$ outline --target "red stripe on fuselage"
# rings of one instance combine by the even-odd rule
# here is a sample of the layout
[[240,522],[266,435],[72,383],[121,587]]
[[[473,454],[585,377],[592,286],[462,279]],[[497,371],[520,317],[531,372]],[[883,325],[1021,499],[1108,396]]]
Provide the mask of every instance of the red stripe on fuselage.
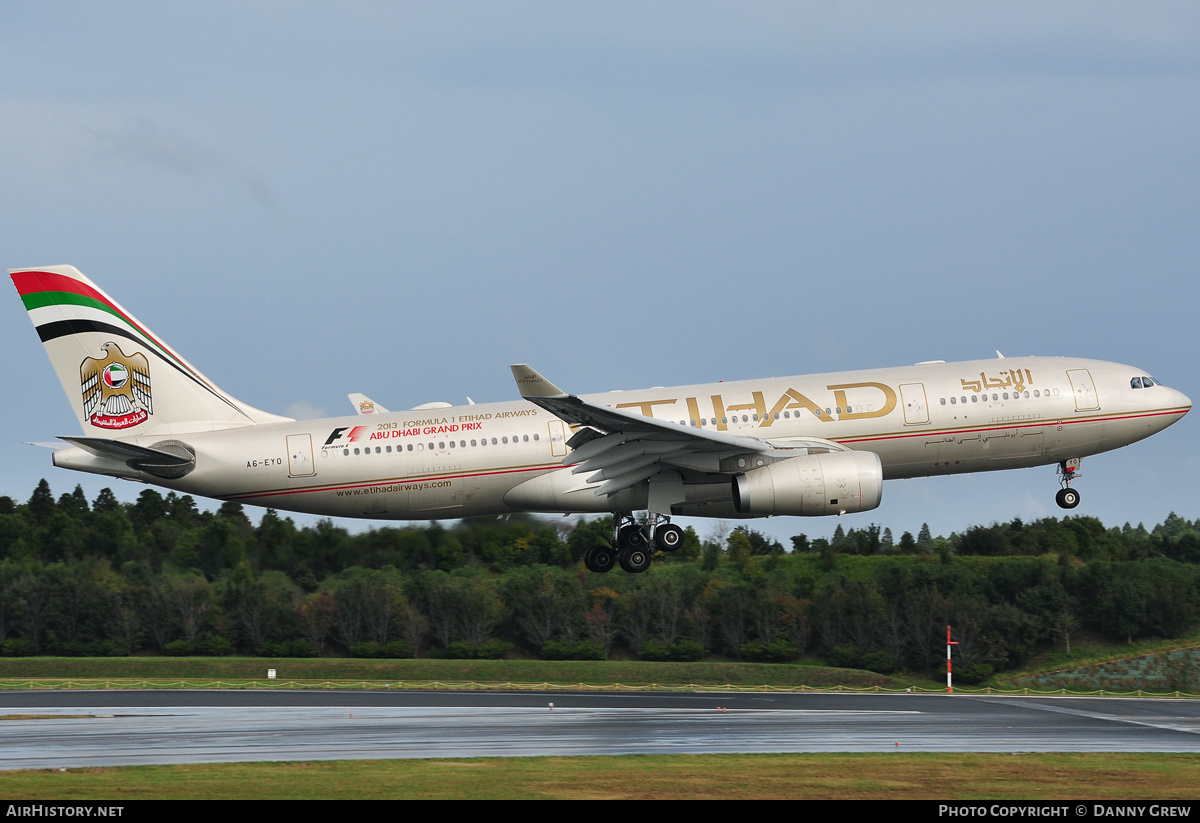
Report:
[[1070,425],[1135,419],[1167,415],[1185,415],[1188,409],[1174,409],[1170,410],[1105,417],[1094,417],[1083,419],[1074,419],[1056,418],[1040,421],[992,425],[984,427],[925,430],[903,433],[842,439],[833,438],[835,442],[843,444],[871,442],[918,437],[924,437],[951,434],[959,434],[978,433],[1019,428],[1035,428],[1058,425]]
[[[247,500],[298,494],[308,494],[392,485],[400,485],[437,480],[463,479],[473,477],[484,477],[549,470],[565,467],[561,462],[532,467],[446,475],[427,475],[413,478],[393,479],[309,488],[253,492],[217,498],[229,500]],[[914,437],[983,432],[1021,428],[1027,428],[1125,420],[1167,415],[1185,415],[1189,409],[1175,409],[1170,410],[1076,420],[1054,419],[1037,422],[966,429],[951,429],[933,430],[859,438],[836,439],[833,441],[842,444],[896,440]]]
[[443,475],[427,475],[419,477],[373,481],[364,483],[358,483],[289,490],[281,490],[245,493],[223,497],[218,499],[237,500],[272,497],[297,494],[317,493],[392,485],[400,485],[425,482],[432,480],[447,480],[494,476],[535,471],[542,471],[564,467],[559,462],[541,466],[470,473]]

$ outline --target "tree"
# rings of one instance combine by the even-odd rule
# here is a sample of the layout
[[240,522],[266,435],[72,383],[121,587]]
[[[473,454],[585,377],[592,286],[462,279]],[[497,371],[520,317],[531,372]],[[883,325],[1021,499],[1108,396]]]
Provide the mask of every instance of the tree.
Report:
[[194,643],[205,625],[205,616],[212,604],[212,592],[210,584],[203,577],[195,576],[170,579],[168,592],[171,604],[179,620],[179,625],[184,639],[189,643]]
[[531,646],[537,650],[549,640],[558,638],[569,644],[574,643],[578,633],[577,622],[582,612],[583,594],[578,577],[560,568],[539,565],[515,569],[507,573],[501,581],[501,588],[518,627]]
[[712,606],[718,630],[728,649],[740,659],[742,646],[749,640],[749,628],[755,600],[753,587],[747,583],[739,582],[726,585],[717,590],[712,600]]
[[925,551],[928,551],[932,538],[931,532],[927,523],[923,523],[917,537],[917,547]]
[[588,593],[590,606],[584,617],[584,632],[588,639],[598,643],[602,646],[606,659],[616,635],[614,616],[619,595],[611,588],[599,587]]
[[27,504],[27,508],[37,525],[43,525],[48,521],[56,509],[55,501],[47,480],[41,479],[36,487]]

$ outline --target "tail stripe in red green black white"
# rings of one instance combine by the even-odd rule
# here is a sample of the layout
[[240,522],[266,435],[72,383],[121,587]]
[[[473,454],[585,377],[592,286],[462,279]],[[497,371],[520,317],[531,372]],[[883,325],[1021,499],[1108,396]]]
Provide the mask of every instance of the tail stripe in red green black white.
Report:
[[215,430],[287,419],[256,410],[226,394],[71,265],[12,271],[12,279],[86,433],[91,434],[165,434]]

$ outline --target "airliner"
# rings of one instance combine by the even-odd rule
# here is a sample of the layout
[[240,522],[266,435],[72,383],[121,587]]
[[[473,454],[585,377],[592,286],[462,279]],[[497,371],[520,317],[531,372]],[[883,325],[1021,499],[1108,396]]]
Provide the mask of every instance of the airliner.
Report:
[[1074,485],[1082,458],[1131,444],[1173,425],[1191,409],[1190,399],[1136,367],[1070,357],[1006,357],[963,362],[927,361],[910,366],[582,395],[569,393],[526,364],[510,366],[520,399],[493,403],[430,403],[405,411],[389,411],[361,394],[350,394],[357,414],[324,420],[295,420],[253,408],[224,392],[73,266],[53,266],[9,271],[83,429],[83,436],[62,436],[52,461],[58,467],[150,483],[192,495],[321,515],[401,520],[459,518],[520,512],[612,514],[611,545],[594,545],[583,558],[591,572],[645,572],[655,551],[674,551],[685,536],[671,516],[734,518],[834,515],[872,510],[880,505],[884,480],[1055,465],[1059,476],[1058,506],[1073,509],[1081,499]]

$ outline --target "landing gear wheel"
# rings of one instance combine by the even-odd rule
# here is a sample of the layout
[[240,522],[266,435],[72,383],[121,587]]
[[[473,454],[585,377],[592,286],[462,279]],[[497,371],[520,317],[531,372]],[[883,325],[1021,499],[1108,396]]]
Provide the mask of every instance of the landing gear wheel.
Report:
[[620,528],[618,534],[618,546],[622,547],[643,548],[646,544],[646,538],[640,527],[636,525],[628,525]]
[[587,550],[584,555],[584,562],[588,570],[597,573],[605,573],[609,571],[616,565],[617,555],[608,546],[597,545]]
[[654,540],[656,547],[660,550],[666,552],[672,552],[677,550],[682,544],[684,537],[684,532],[682,528],[673,524],[666,524],[656,528]]
[[1062,488],[1056,495],[1056,502],[1058,506],[1064,509],[1073,509],[1080,503],[1080,495],[1076,490],[1069,488]]
[[619,552],[618,559],[621,566],[627,573],[640,573],[645,571],[650,567],[651,561],[651,556],[649,552],[642,548],[634,547],[626,547]]

